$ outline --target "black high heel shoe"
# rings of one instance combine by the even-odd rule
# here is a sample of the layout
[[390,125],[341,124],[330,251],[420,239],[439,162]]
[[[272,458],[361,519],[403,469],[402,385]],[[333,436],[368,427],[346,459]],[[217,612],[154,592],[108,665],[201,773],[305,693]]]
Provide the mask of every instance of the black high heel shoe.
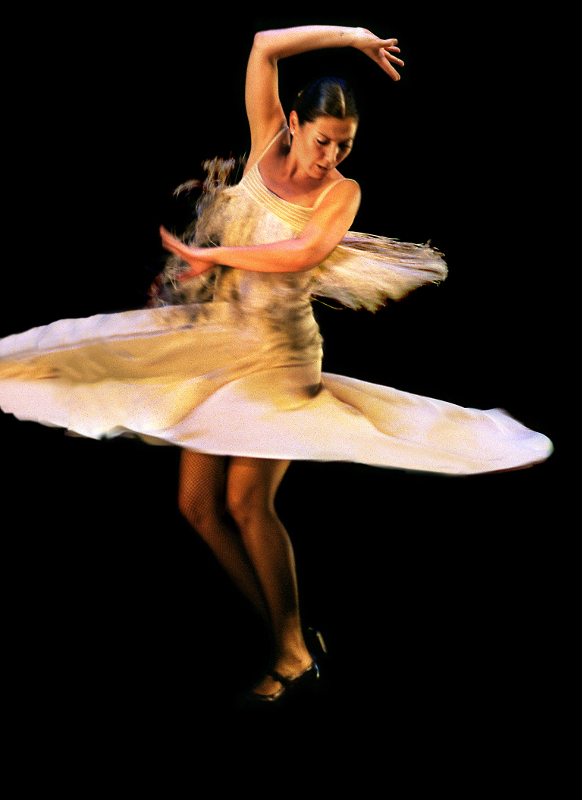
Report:
[[312,658],[312,664],[296,678],[286,678],[272,668],[265,673],[281,684],[281,689],[271,694],[264,695],[249,690],[236,701],[239,708],[250,708],[270,705],[279,707],[283,699],[289,699],[289,695],[305,694],[316,689],[320,678],[320,665],[327,656],[327,648],[321,632],[312,627],[303,629],[303,637],[308,650]]
[[244,696],[241,703],[246,707],[259,706],[273,704],[280,705],[283,699],[288,700],[291,696],[295,696],[315,690],[320,675],[318,664],[314,658],[312,664],[298,676],[294,678],[289,678],[282,675],[274,669],[269,670],[265,673],[281,684],[281,688],[275,692],[270,694],[261,694],[251,691]]

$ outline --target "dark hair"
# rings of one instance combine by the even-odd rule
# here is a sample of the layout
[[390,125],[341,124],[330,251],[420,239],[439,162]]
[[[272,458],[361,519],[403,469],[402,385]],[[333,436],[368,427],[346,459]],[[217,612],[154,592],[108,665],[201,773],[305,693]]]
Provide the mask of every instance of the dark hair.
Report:
[[360,118],[356,106],[354,94],[350,86],[342,79],[326,77],[318,79],[299,93],[293,106],[298,116],[299,122],[302,126],[306,122],[312,122],[320,116],[328,116],[340,119],[345,119],[351,117]]

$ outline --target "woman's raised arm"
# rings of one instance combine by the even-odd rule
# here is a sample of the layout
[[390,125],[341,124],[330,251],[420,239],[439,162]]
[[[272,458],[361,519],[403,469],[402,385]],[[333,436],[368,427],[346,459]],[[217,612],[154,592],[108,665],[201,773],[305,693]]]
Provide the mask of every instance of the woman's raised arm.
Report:
[[375,61],[394,81],[400,78],[393,64],[404,65],[395,54],[400,52],[396,39],[381,39],[366,29],[334,26],[306,26],[286,29],[263,31],[256,34],[248,63],[245,93],[246,108],[251,132],[251,151],[248,162],[250,166],[276,134],[287,122],[279,97],[277,62],[281,59],[308,51],[327,48],[352,47],[360,50]]

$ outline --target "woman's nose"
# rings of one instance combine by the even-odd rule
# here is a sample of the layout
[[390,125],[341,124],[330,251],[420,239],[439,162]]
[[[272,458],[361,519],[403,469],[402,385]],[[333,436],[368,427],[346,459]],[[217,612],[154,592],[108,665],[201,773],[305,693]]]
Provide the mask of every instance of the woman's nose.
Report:
[[337,160],[339,149],[337,146],[330,146],[326,153],[326,160],[330,167],[337,162]]

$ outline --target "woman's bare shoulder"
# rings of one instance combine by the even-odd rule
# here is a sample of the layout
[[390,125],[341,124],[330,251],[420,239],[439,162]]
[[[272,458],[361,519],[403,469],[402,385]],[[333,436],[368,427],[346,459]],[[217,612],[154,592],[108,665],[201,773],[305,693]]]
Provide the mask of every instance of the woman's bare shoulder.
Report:
[[337,178],[331,181],[326,185],[318,196],[314,206],[316,209],[321,207],[326,201],[330,203],[343,202],[355,202],[359,203],[361,200],[361,189],[359,183],[354,179],[345,177],[337,173]]

